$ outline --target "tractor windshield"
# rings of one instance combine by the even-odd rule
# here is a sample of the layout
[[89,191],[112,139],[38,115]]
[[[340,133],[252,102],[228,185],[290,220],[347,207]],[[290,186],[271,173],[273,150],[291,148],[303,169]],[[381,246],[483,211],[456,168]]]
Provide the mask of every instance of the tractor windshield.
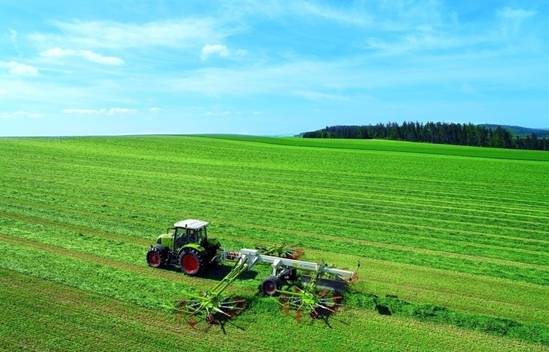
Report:
[[195,229],[191,229],[179,227],[175,228],[168,229],[168,233],[173,235],[176,242],[177,247],[181,246],[187,243],[194,243],[201,244],[205,240],[207,235],[206,232],[206,228]]
[[201,244],[206,237],[206,229],[204,228],[202,228],[194,231],[196,231],[196,242],[200,244]]

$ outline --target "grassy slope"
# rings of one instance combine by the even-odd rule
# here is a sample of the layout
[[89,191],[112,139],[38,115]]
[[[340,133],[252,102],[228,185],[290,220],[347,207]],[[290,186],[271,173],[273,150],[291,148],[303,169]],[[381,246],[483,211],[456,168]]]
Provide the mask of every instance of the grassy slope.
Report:
[[[339,266],[353,267],[358,259],[363,262],[358,293],[395,294],[409,302],[439,304],[457,312],[504,317],[528,324],[548,324],[549,313],[544,303],[548,300],[549,192],[547,153],[497,150],[378,141],[316,141],[218,136],[214,138],[172,137],[81,138],[67,139],[6,139],[0,141],[0,242],[5,254],[0,265],[15,282],[24,281],[16,271],[133,303],[124,307],[132,311],[134,303],[166,310],[186,285],[208,287],[212,280],[183,278],[175,273],[151,271],[143,265],[143,249],[162,228],[180,217],[198,217],[213,221],[212,229],[228,248],[264,242],[290,242],[304,246],[309,259],[326,259]],[[349,316],[356,318],[350,330],[340,326],[334,334],[347,339],[364,330],[377,350],[401,348],[417,343],[432,350],[440,338],[444,349],[459,349],[466,339],[487,340],[476,349],[517,348],[523,345],[506,338],[494,338],[442,325],[437,326],[400,317],[376,317],[371,311],[350,309]],[[404,332],[397,340],[384,341],[386,324]],[[251,295],[258,281],[244,280],[234,288]],[[323,342],[324,328],[316,327],[299,331]],[[284,329],[259,339],[261,343],[272,347],[278,334],[292,334]],[[277,322],[293,327],[291,319],[276,317],[257,328]],[[259,314],[270,315],[272,306],[264,313],[248,313],[239,320],[245,322]],[[18,318],[7,324],[7,329],[22,323]],[[239,333],[233,333],[225,342],[234,343]],[[144,285],[152,285],[147,293],[140,293]],[[27,297],[31,301],[41,299],[39,294]],[[51,271],[50,266],[69,269]]]

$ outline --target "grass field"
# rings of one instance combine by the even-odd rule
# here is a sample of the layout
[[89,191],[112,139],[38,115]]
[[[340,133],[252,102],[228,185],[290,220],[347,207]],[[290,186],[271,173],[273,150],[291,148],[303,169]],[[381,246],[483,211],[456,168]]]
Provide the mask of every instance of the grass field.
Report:
[[[224,350],[385,351],[403,350],[478,351],[549,351],[549,152],[447,146],[388,141],[313,140],[235,136],[150,136],[146,137],[31,138],[0,139],[0,313],[0,349],[61,350]],[[281,314],[275,302],[254,297],[255,289],[264,272],[236,283],[230,291],[248,296],[252,306],[235,321],[246,330],[228,328],[227,335],[215,329],[204,335],[176,322],[171,311],[174,302],[188,287],[207,288],[216,282],[211,278],[188,278],[177,272],[147,268],[144,259],[146,250],[160,232],[180,218],[200,218],[211,222],[210,233],[221,240],[225,248],[281,243],[304,247],[307,260],[325,260],[339,267],[353,269],[360,260],[360,281],[348,298],[348,308],[338,316],[348,324],[334,321],[332,330],[319,322],[297,324],[292,318]],[[375,300],[391,306],[394,315],[379,315],[372,307]]]

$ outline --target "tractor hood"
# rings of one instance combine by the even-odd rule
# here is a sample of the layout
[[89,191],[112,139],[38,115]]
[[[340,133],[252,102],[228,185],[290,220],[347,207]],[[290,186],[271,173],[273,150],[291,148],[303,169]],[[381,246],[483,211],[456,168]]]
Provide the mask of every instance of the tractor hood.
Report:
[[173,244],[173,235],[169,234],[163,234],[159,235],[157,240],[157,244],[160,244],[165,247],[171,248]]

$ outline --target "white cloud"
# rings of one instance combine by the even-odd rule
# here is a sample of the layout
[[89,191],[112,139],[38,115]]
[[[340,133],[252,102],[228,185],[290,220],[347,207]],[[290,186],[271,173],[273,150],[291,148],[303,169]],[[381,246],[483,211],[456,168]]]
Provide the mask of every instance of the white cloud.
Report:
[[87,115],[110,115],[129,114],[139,112],[135,109],[123,108],[114,107],[112,108],[102,108],[98,109],[82,108],[71,108],[63,109],[62,112],[66,114]]
[[130,23],[98,21],[84,21],[56,22],[52,23],[60,30],[61,34],[41,33],[32,34],[30,38],[36,42],[57,45],[96,48],[109,48],[116,49],[136,47],[158,46],[173,47],[190,47],[203,44],[205,42],[221,40],[230,33],[220,22],[209,18],[189,18],[177,20],[148,22],[144,23]]
[[14,75],[25,76],[35,76],[39,74],[39,70],[35,67],[30,65],[21,63],[14,61],[10,61],[1,65],[7,69],[7,70],[10,74]]
[[42,52],[40,56],[47,57],[57,58],[70,57],[79,57],[92,62],[105,65],[120,65],[124,63],[124,60],[120,58],[112,56],[105,56],[94,52],[89,50],[80,50],[64,49],[56,47],[55,48],[51,48]]
[[201,52],[201,59],[204,60],[208,59],[211,55],[216,55],[220,57],[228,57],[229,55],[229,50],[225,45],[219,44],[207,44],[202,47]]
[[158,107],[150,107],[148,110],[149,112],[154,113],[160,112],[162,110]]

